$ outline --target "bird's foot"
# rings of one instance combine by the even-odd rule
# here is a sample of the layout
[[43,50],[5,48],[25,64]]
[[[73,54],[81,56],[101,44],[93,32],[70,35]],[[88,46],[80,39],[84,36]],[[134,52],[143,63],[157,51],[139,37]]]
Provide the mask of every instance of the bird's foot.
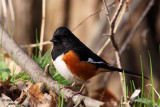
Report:
[[78,94],[81,94],[84,88],[85,84],[85,82],[80,89],[79,91],[76,91],[72,93],[72,97]]
[[66,86],[59,88],[61,89],[66,88],[73,89],[76,84],[76,82],[74,82],[74,84],[73,82],[71,86],[70,86],[64,85]]
[[82,90],[78,90],[80,91],[76,91],[72,93],[72,97],[78,94],[82,94]]

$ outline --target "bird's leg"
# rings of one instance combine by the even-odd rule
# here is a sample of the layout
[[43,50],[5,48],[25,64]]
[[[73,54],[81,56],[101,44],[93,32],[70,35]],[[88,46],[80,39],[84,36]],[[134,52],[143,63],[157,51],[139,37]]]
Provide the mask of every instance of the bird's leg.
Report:
[[[76,82],[73,82],[72,85],[69,86],[65,85],[64,88],[66,88],[73,89],[76,84]],[[62,88],[61,87],[61,89],[62,89]]]
[[79,91],[73,92],[73,93],[72,97],[78,94],[81,94],[83,90],[85,85],[88,81],[87,81],[85,82],[84,82]]

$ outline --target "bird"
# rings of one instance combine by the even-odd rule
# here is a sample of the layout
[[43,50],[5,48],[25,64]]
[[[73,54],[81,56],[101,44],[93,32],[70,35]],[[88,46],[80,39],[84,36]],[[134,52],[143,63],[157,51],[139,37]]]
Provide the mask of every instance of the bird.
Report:
[[86,82],[87,81],[91,78],[103,72],[111,72],[115,71],[122,72],[133,75],[141,77],[141,75],[127,70],[122,69],[112,66],[100,57],[94,53],[85,45],[67,28],[65,27],[60,27],[58,28],[57,28],[53,35],[52,39],[50,40],[53,44],[53,48],[51,52],[52,60],[53,64],[58,72],[67,80],[68,80],[74,83],[70,86],[72,87],[77,83],[83,83],[83,84],[80,90],[74,94],[78,94],[81,93],[83,89]]

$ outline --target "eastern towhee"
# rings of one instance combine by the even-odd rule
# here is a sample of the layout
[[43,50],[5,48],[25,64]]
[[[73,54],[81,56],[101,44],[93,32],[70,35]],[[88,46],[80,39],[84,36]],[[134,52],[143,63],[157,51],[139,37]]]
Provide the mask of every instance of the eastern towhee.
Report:
[[[115,71],[122,72],[130,74],[137,76],[141,76],[142,75],[132,72],[122,69],[111,66],[104,60],[95,54],[86,46],[67,28],[63,27],[59,27],[55,32],[52,39],[50,40],[54,45],[51,54],[53,62],[54,65],[58,72],[66,79],[74,83],[73,86],[77,82],[83,83],[89,79],[102,72],[110,72]],[[84,84],[83,86],[80,91],[82,91]]]

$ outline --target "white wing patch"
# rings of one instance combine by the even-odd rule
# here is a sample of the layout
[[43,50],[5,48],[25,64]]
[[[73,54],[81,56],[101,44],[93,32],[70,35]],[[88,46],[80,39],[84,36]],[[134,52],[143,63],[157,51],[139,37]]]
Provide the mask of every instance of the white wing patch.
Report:
[[103,61],[97,62],[95,62],[92,58],[88,58],[88,61],[85,62],[87,62],[95,64],[103,64],[104,62]]

